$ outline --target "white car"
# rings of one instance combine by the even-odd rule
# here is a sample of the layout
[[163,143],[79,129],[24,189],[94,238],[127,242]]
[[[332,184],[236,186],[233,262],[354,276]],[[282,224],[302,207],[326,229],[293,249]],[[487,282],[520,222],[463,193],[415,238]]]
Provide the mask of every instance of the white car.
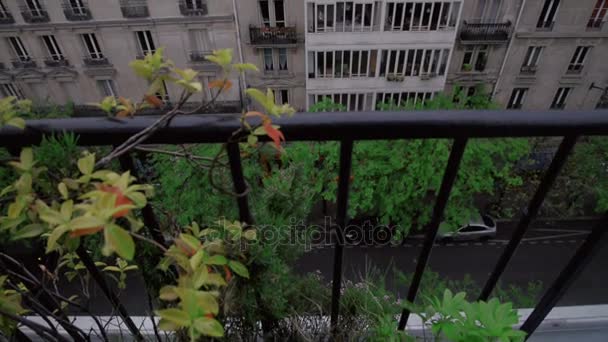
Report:
[[466,224],[455,231],[442,231],[441,227],[437,235],[437,240],[444,242],[445,241],[459,241],[482,240],[488,240],[496,237],[497,228],[495,220],[491,217],[487,215],[482,214],[472,219]]

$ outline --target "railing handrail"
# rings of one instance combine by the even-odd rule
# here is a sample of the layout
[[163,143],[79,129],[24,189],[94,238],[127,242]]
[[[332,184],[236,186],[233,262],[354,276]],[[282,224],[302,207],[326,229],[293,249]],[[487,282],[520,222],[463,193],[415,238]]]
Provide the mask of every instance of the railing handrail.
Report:
[[[584,135],[608,135],[608,110],[578,111],[548,111],[536,112],[495,110],[473,111],[449,110],[451,111],[410,111],[343,112],[321,113],[299,113],[290,118],[282,118],[273,120],[281,129],[288,141],[325,140],[333,141],[347,139],[359,140],[382,139],[447,138],[469,137],[474,138]],[[23,146],[37,144],[45,133],[72,132],[79,136],[79,145],[87,146],[96,145],[113,145],[125,140],[150,125],[156,120],[157,116],[141,116],[120,121],[99,117],[29,120],[25,130],[8,127],[0,128],[0,146]],[[237,114],[205,114],[203,115],[181,116],[174,118],[169,126],[157,132],[145,142],[149,143],[170,144],[195,143],[223,143],[240,125]]]

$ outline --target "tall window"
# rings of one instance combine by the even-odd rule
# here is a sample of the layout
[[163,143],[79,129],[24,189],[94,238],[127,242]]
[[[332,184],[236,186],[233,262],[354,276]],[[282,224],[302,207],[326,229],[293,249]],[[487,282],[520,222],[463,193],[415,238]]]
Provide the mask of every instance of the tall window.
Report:
[[117,97],[117,95],[114,84],[113,80],[105,79],[107,80],[99,80],[98,79],[97,84],[102,94],[102,96],[106,97],[110,96],[115,97]]
[[69,0],[68,3],[73,13],[79,15],[83,15],[87,14],[86,6],[83,0]]
[[604,91],[597,104],[596,109],[608,109],[608,92]]
[[497,19],[500,6],[502,0],[481,0],[478,2],[478,6],[476,10],[475,17],[480,19],[486,22],[491,22]]
[[54,36],[50,35],[43,35],[42,39],[47,50],[49,56],[54,60],[62,60],[65,58],[64,57],[60,48]]
[[200,10],[204,8],[204,0],[185,0],[185,4],[187,9],[192,10]]
[[565,106],[567,98],[570,93],[572,88],[564,87],[562,87],[557,90],[550,108],[553,109],[563,109]]
[[275,90],[275,93],[276,103],[281,104],[288,104],[289,102],[289,91],[286,89],[278,89],[280,90]]
[[29,11],[32,16],[43,16],[44,14],[44,10],[41,4],[40,0],[25,0],[25,3]]
[[560,0],[545,0],[537,24],[537,28],[544,29],[552,29],[556,14],[559,8]]
[[449,49],[413,49],[409,50],[383,50],[381,60],[380,70],[379,72],[380,76],[421,76],[444,75],[447,68],[447,62],[450,51]]
[[531,74],[535,73],[537,68],[538,64],[543,48],[542,46],[530,46],[528,49],[520,71],[523,73],[527,73]]
[[16,58],[23,62],[32,60],[24,45],[20,37],[8,37],[9,41]]
[[339,51],[325,51],[309,52],[309,59],[315,67],[308,70],[310,78],[318,77],[321,78],[339,78],[362,77],[375,77],[376,73],[377,50],[341,50]]
[[265,48],[263,49],[264,69],[266,71],[273,71],[274,69],[273,56],[272,49],[270,48]]
[[259,3],[262,25],[265,27],[285,27],[285,21],[284,0],[260,0]]
[[136,31],[136,35],[139,51],[140,53],[144,55],[151,54],[155,52],[155,45],[153,40],[151,31],[145,30],[147,31]]
[[586,57],[588,54],[591,48],[590,46],[578,46],[575,51],[571,59],[568,69],[568,73],[572,73],[574,74],[579,73],[582,71]]
[[487,63],[489,49],[489,45],[481,45],[479,46],[471,46],[467,47],[463,58],[463,62],[461,68],[462,71],[484,71]]
[[[425,102],[432,99],[434,94],[430,92],[412,92],[394,93],[376,93],[376,109],[390,109],[394,106],[408,106],[406,105],[414,106]],[[385,107],[388,105],[388,108]]]
[[446,29],[455,27],[458,14],[460,7],[460,2],[387,2],[386,7],[385,30],[390,31],[416,31]]
[[351,1],[339,1],[333,4],[323,4],[309,3],[307,8],[309,32],[353,32],[372,31],[374,26],[377,22],[376,18],[380,12],[381,2],[367,3],[358,3]]
[[0,0],[0,19],[3,18],[8,18],[10,17],[10,13],[7,8],[4,4],[2,0]]
[[189,32],[191,47],[193,51],[203,52],[204,51],[209,51],[213,50],[210,38],[209,33],[205,28],[201,30],[192,30]]
[[1,84],[0,87],[0,95],[2,95],[2,97],[14,97],[21,100],[25,98],[21,90],[20,89],[16,84],[12,83],[7,83],[5,84]]
[[100,59],[104,58],[103,54],[102,54],[100,46],[94,33],[86,33],[81,35],[85,49],[88,55],[92,59]]
[[279,48],[278,51],[279,70],[283,71],[287,71],[288,69],[288,64],[287,49],[283,48]]
[[321,102],[327,97],[335,103],[343,105],[346,109],[346,111],[356,111],[371,110],[373,106],[373,93],[337,93],[335,94],[315,94],[311,95],[310,100],[310,104]]
[[602,24],[606,19],[606,15],[608,12],[608,0],[597,0],[597,1],[591,15],[587,25],[588,28],[601,28]]
[[527,94],[528,88],[514,88],[508,103],[507,105],[507,109],[521,109],[522,107],[525,96]]

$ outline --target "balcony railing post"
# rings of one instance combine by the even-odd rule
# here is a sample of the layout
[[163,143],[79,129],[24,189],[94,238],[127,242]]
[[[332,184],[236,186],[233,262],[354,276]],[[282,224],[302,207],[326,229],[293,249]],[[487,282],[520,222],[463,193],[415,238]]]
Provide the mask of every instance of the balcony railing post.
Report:
[[343,269],[342,265],[343,257],[344,235],[344,230],[347,220],[348,199],[351,174],[352,157],[353,149],[353,140],[341,140],[340,149],[339,176],[338,185],[336,225],[334,231],[335,236],[334,255],[332,286],[331,313],[331,333],[334,338],[337,336],[338,330],[341,291],[342,275]]
[[582,271],[592,258],[594,254],[602,244],[602,238],[608,229],[608,213],[605,213],[603,217],[594,227],[583,243],[577,250],[574,255],[545,293],[542,298],[533,311],[520,328],[527,333],[526,339],[528,339],[531,335],[538,327],[572,284],[573,284]]
[[[408,289],[407,301],[411,303],[415,301],[420,284],[432,250],[445,208],[449,199],[450,193],[458,173],[460,163],[466,147],[467,142],[467,138],[457,138],[454,141],[446,167],[438,195],[434,206],[430,224],[427,232],[425,238],[421,252],[417,260],[416,269],[411,283]],[[404,308],[398,326],[398,330],[404,330],[406,326],[410,311]]]
[[240,222],[243,222],[249,225],[253,224],[253,218],[249,208],[247,195],[248,187],[245,181],[242,166],[240,154],[240,149],[237,142],[232,142],[227,144],[227,149],[234,189],[237,195],[236,199],[239,211],[239,216]]
[[526,232],[530,223],[538,212],[546,196],[562,168],[565,164],[568,156],[576,142],[577,136],[566,136],[563,139],[549,167],[545,173],[538,187],[527,208],[522,214],[517,226],[514,231],[512,236],[499,259],[484,287],[478,299],[486,302],[497,283]]

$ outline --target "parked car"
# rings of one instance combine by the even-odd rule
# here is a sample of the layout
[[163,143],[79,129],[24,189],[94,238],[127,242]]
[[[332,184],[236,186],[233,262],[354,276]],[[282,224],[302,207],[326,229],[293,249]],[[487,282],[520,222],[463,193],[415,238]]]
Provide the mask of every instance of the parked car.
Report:
[[440,229],[437,235],[437,240],[444,242],[452,240],[453,241],[487,240],[496,237],[497,228],[495,220],[488,215],[482,214],[473,218],[466,224],[465,224],[455,231],[447,231],[444,229]]

